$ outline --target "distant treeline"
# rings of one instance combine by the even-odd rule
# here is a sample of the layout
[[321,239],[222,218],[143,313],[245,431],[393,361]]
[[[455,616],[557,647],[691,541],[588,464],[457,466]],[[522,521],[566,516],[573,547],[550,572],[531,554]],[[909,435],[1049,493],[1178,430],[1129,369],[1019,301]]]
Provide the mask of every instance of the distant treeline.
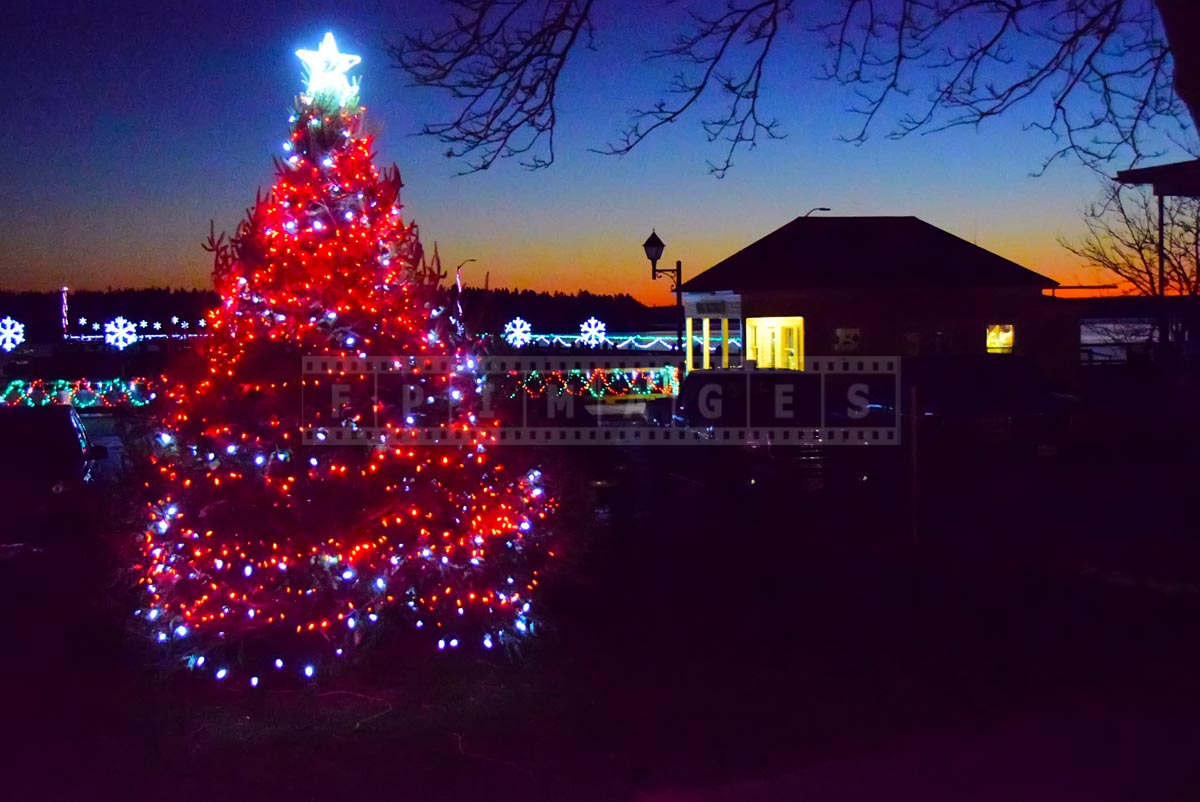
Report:
[[580,324],[591,316],[601,320],[611,332],[630,332],[658,329],[670,330],[675,327],[674,307],[648,307],[627,294],[600,295],[582,291],[574,294],[538,292],[523,290],[465,288],[462,300],[464,322],[471,331],[481,333],[498,333],[516,316],[529,322],[534,333],[578,333]]
[[[599,295],[584,291],[574,294],[498,289],[466,288],[461,299],[464,320],[474,333],[500,333],[507,322],[518,316],[528,321],[535,332],[560,333],[578,332],[580,323],[590,317],[598,318],[613,332],[674,328],[674,311],[672,307],[647,307],[627,294]],[[173,316],[190,322],[192,326],[219,302],[213,290],[149,289],[112,289],[104,291],[74,291],[68,294],[69,330],[73,333],[91,333],[92,322],[106,323],[119,315],[133,321],[168,322]],[[0,292],[0,319],[8,315],[24,324],[27,342],[53,342],[61,337],[61,295],[57,292]],[[79,325],[80,318],[89,322]]]

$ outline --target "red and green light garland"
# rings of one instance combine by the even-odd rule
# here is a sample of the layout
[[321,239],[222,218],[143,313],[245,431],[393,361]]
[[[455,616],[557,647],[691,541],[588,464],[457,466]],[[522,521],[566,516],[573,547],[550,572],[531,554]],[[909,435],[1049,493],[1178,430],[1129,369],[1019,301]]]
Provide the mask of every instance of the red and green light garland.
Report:
[[0,391],[0,406],[27,406],[68,405],[83,409],[106,408],[143,408],[157,397],[152,384],[148,379],[133,379],[89,380],[85,379],[69,380],[9,380]]
[[552,387],[575,396],[589,396],[596,399],[611,398],[644,398],[665,397],[675,395],[678,389],[678,369],[672,366],[652,369],[629,369],[625,368],[580,370],[532,371],[525,375],[509,374],[514,387],[510,392],[510,398],[515,398],[519,392],[523,391],[532,398],[540,398]]

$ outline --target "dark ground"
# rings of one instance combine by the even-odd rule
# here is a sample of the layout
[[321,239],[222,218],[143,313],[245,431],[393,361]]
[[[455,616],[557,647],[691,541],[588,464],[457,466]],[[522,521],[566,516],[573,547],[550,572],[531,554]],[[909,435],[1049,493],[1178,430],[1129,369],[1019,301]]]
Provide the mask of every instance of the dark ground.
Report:
[[921,481],[920,542],[914,542],[906,506],[890,492],[807,491],[795,465],[716,472],[694,453],[559,450],[547,472],[568,477],[562,568],[544,594],[545,630],[519,662],[431,654],[396,635],[376,645],[354,671],[306,694],[278,693],[255,699],[159,676],[147,667],[145,645],[128,633],[115,556],[99,544],[0,561],[0,684],[4,698],[1,799],[167,799],[662,800],[1200,800],[1200,644],[1200,531],[1194,515],[1200,469],[1188,450],[1172,448],[1125,448],[1010,464],[998,459],[930,468]]

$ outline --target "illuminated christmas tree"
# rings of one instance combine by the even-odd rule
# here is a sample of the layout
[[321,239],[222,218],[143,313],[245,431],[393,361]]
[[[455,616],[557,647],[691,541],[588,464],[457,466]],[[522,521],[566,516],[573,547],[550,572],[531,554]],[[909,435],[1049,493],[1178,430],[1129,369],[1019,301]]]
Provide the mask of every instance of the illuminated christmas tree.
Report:
[[[426,261],[414,226],[403,223],[398,198],[401,180],[395,167],[381,172],[374,164],[356,84],[346,74],[360,59],[339,52],[328,33],[317,51],[297,51],[309,70],[271,193],[260,197],[232,239],[210,238],[221,305],[208,316],[207,374],[175,383],[157,460],[159,479],[137,566],[145,601],[138,613],[169,655],[219,679],[257,685],[271,677],[313,678],[357,644],[380,616],[402,616],[441,649],[504,647],[532,630],[530,595],[538,585],[542,523],[555,504],[540,487],[536,469],[512,475],[490,459],[488,422],[477,419],[482,382],[473,345],[458,321],[436,259]],[[405,396],[433,402],[416,412],[394,395],[343,399],[336,409],[302,416],[301,393],[330,397],[330,380],[301,373],[304,355],[340,357],[395,356]],[[368,419],[383,432],[350,445],[304,444],[305,426],[321,440],[332,426],[358,430]],[[414,445],[408,433],[436,419],[462,442],[455,446]],[[429,368],[438,360],[449,366],[443,373]]]

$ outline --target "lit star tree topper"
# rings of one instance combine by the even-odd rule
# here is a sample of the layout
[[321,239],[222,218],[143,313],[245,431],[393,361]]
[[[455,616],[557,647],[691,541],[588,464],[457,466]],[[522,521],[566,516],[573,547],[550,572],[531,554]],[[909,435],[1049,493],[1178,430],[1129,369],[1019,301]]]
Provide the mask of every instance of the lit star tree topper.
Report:
[[304,62],[307,74],[307,84],[306,95],[315,101],[319,98],[331,100],[334,107],[339,108],[350,105],[356,100],[358,93],[358,81],[349,79],[347,72],[362,61],[359,56],[339,52],[332,33],[326,33],[317,51],[303,49],[296,51],[296,55]]

